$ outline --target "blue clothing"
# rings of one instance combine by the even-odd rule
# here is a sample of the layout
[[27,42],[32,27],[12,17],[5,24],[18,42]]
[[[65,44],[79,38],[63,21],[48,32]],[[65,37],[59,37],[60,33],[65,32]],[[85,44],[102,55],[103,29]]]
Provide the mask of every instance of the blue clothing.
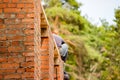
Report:
[[68,50],[68,48],[67,44],[63,43],[65,44],[61,45],[60,52],[62,57],[63,55],[63,58],[66,54]]
[[61,47],[62,44],[65,43],[61,37],[55,34],[53,34],[53,36],[57,45],[57,47]]
[[53,36],[57,45],[57,47],[59,47],[60,54],[63,61],[65,62],[68,54],[68,46],[61,37],[55,34],[53,34]]

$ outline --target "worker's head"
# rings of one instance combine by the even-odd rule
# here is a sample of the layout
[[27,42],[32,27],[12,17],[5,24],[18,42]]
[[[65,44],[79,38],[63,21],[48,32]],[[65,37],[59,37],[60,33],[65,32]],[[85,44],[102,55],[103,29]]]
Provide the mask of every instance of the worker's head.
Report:
[[59,33],[58,30],[53,30],[54,35],[55,34],[58,34]]
[[53,27],[51,27],[51,29],[52,33],[57,34],[59,34],[59,30]]

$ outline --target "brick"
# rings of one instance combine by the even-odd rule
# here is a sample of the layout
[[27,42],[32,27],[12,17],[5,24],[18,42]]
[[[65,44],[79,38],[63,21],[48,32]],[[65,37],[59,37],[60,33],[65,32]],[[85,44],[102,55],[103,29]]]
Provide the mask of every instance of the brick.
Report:
[[33,35],[29,35],[25,37],[25,41],[33,41],[34,40],[34,36]]
[[8,59],[8,63],[20,63],[25,61],[25,60],[22,56],[21,58],[15,57],[11,57],[9,58]]
[[20,46],[20,41],[12,41],[11,44],[11,46]]
[[9,53],[8,57],[9,56],[17,57],[21,55],[20,53],[16,52],[12,53]]
[[26,72],[34,72],[34,68],[26,68]]
[[25,71],[25,69],[23,68],[18,68],[17,71],[17,73],[24,73]]
[[2,63],[7,62],[7,58],[4,58],[0,57],[0,63]]
[[41,49],[48,49],[49,47],[49,42],[48,38],[42,38],[41,44],[42,43]]
[[6,34],[16,34],[14,35],[19,34],[21,33],[20,30],[11,29],[7,29],[9,30],[6,30]]
[[[48,77],[49,79],[49,74],[47,73],[42,72],[41,75],[43,79],[44,80],[46,80],[46,78],[49,80]],[[60,80],[59,78],[58,80]]]
[[31,29],[29,28],[34,29],[34,24],[29,24],[25,27],[27,28]]
[[48,38],[42,38],[42,43],[46,45],[47,43],[48,45],[49,39]]
[[25,79],[30,80],[34,80],[33,76],[32,78],[22,78]]
[[24,51],[23,56],[34,56],[34,52],[25,52]]
[[0,41],[0,47],[6,47],[7,46],[7,42],[5,41]]
[[41,69],[41,71],[47,73],[45,72],[49,72],[49,69]]
[[[11,14],[10,18],[16,18],[16,14],[12,13],[14,14]],[[16,19],[15,22],[18,22],[18,19]],[[19,21],[20,21],[20,20],[19,19]]]
[[20,35],[15,35],[17,36],[8,36],[7,38],[8,40],[19,41],[24,40],[24,36]]
[[23,8],[21,11],[21,12],[26,13],[33,13],[34,12],[34,8]]
[[43,56],[39,56],[40,60],[49,60],[49,56],[47,55],[41,55]]
[[9,63],[5,63],[0,65],[0,69],[15,69],[19,67],[19,64],[17,63],[11,63],[13,64]]
[[23,62],[22,64],[21,62],[21,67],[26,67],[24,68],[29,67],[33,67],[34,66],[34,62]]
[[32,4],[24,4],[26,8],[34,8],[34,5]]
[[0,74],[0,80],[2,80],[3,79],[3,75]]
[[13,25],[9,25],[6,27],[13,29],[13,28],[20,29],[25,28],[25,25],[21,24],[11,24]]
[[41,62],[41,65],[48,65],[49,63],[49,61],[45,60]]
[[47,65],[41,65],[41,69],[49,69],[49,66]]
[[20,3],[22,4],[17,4],[17,7],[20,8],[24,8],[24,3]]
[[34,18],[34,14],[32,13],[30,14],[25,15],[29,18]]
[[6,36],[0,36],[0,41],[5,41],[6,40]]
[[8,48],[8,52],[22,52],[23,51],[23,47],[18,46],[14,47],[15,46],[11,46],[9,47]]
[[10,0],[3,0],[3,2],[10,2]]
[[29,24],[34,22],[34,19],[22,19],[22,22],[25,23],[29,23]]
[[3,3],[4,4],[0,4],[0,8],[6,8],[7,6],[7,4]]
[[11,13],[10,15],[9,13],[4,13],[4,18],[10,18]]
[[20,24],[21,22],[21,20],[19,19],[5,19],[5,24]]
[[27,72],[22,74],[22,78],[34,78],[34,73],[32,72]]
[[19,13],[21,10],[22,9],[16,8],[5,8],[4,11],[4,13]]
[[4,19],[0,19],[0,24],[4,24]]
[[0,69],[0,74],[2,74],[5,73],[3,74],[10,73],[15,73],[16,71],[16,69]]
[[18,3],[20,1],[18,0],[12,0],[12,3]]
[[7,27],[4,25],[0,24],[0,29],[5,29]]
[[2,9],[0,9],[0,13],[2,13]]
[[7,43],[6,44],[7,47],[10,46],[10,41],[3,41]]
[[42,56],[43,55],[45,55],[49,54],[49,51],[48,50],[45,50],[41,51]]
[[3,57],[9,56],[8,55],[8,53],[4,52],[0,52],[0,56]]
[[35,1],[31,0],[21,0],[21,3],[33,3]]
[[26,50],[30,51],[34,51],[34,46],[26,46]]
[[41,49],[47,49],[45,50],[49,49],[49,45],[46,45],[42,44]]
[[0,53],[3,53],[7,52],[7,48],[3,47],[0,47]]
[[17,14],[17,18],[24,18],[25,16],[25,14]]
[[34,42],[32,41],[24,41],[24,45],[29,46],[34,46]]
[[34,61],[34,57],[32,56],[28,57],[26,57],[26,62],[30,61]]
[[18,5],[11,3],[7,5],[9,6],[7,7],[14,8]]
[[27,36],[28,35],[34,34],[34,30],[30,29],[26,29],[25,31],[24,29],[24,32]]
[[[4,13],[4,18],[11,19],[16,18],[16,15],[15,13],[9,13],[11,14],[7,13],[5,15]],[[17,20],[18,19],[16,19],[16,20]]]
[[4,19],[4,14],[2,13],[0,13],[0,18],[3,19]]
[[21,78],[21,75],[19,74],[9,74],[4,76],[6,80],[7,79],[11,79],[12,78],[17,79]]
[[5,34],[5,31],[4,30],[0,30],[0,34]]

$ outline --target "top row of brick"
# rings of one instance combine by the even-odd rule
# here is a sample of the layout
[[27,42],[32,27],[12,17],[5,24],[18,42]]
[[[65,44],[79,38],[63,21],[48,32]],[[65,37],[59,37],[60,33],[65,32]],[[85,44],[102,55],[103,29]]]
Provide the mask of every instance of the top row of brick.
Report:
[[0,3],[33,3],[33,0],[0,0]]

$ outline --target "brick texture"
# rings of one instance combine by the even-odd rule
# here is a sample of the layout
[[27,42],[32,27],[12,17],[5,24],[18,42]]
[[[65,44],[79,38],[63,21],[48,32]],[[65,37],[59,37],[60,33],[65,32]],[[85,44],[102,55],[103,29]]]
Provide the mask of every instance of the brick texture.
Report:
[[[34,1],[32,0],[0,0],[0,35],[0,80],[34,80],[34,47],[34,12],[33,13],[34,7]],[[29,39],[25,39],[30,35]],[[31,26],[31,25],[33,26],[32,28],[27,26]],[[28,3],[28,7],[27,5]],[[23,8],[22,6],[23,4]],[[31,49],[32,47],[33,49]]]
[[[54,80],[56,75],[59,78],[56,79],[59,80],[63,80],[63,64],[60,58],[57,58],[61,61],[56,65],[58,66],[55,66],[54,61],[54,43],[53,41],[51,32],[48,30],[50,30],[48,25],[47,27],[43,29],[41,25],[42,24],[42,20],[41,20],[43,16],[45,17],[45,15],[42,8],[41,7],[41,0],[0,0],[0,80]],[[58,71],[57,75],[55,72],[56,69]],[[45,18],[45,20],[47,25],[47,22]]]

